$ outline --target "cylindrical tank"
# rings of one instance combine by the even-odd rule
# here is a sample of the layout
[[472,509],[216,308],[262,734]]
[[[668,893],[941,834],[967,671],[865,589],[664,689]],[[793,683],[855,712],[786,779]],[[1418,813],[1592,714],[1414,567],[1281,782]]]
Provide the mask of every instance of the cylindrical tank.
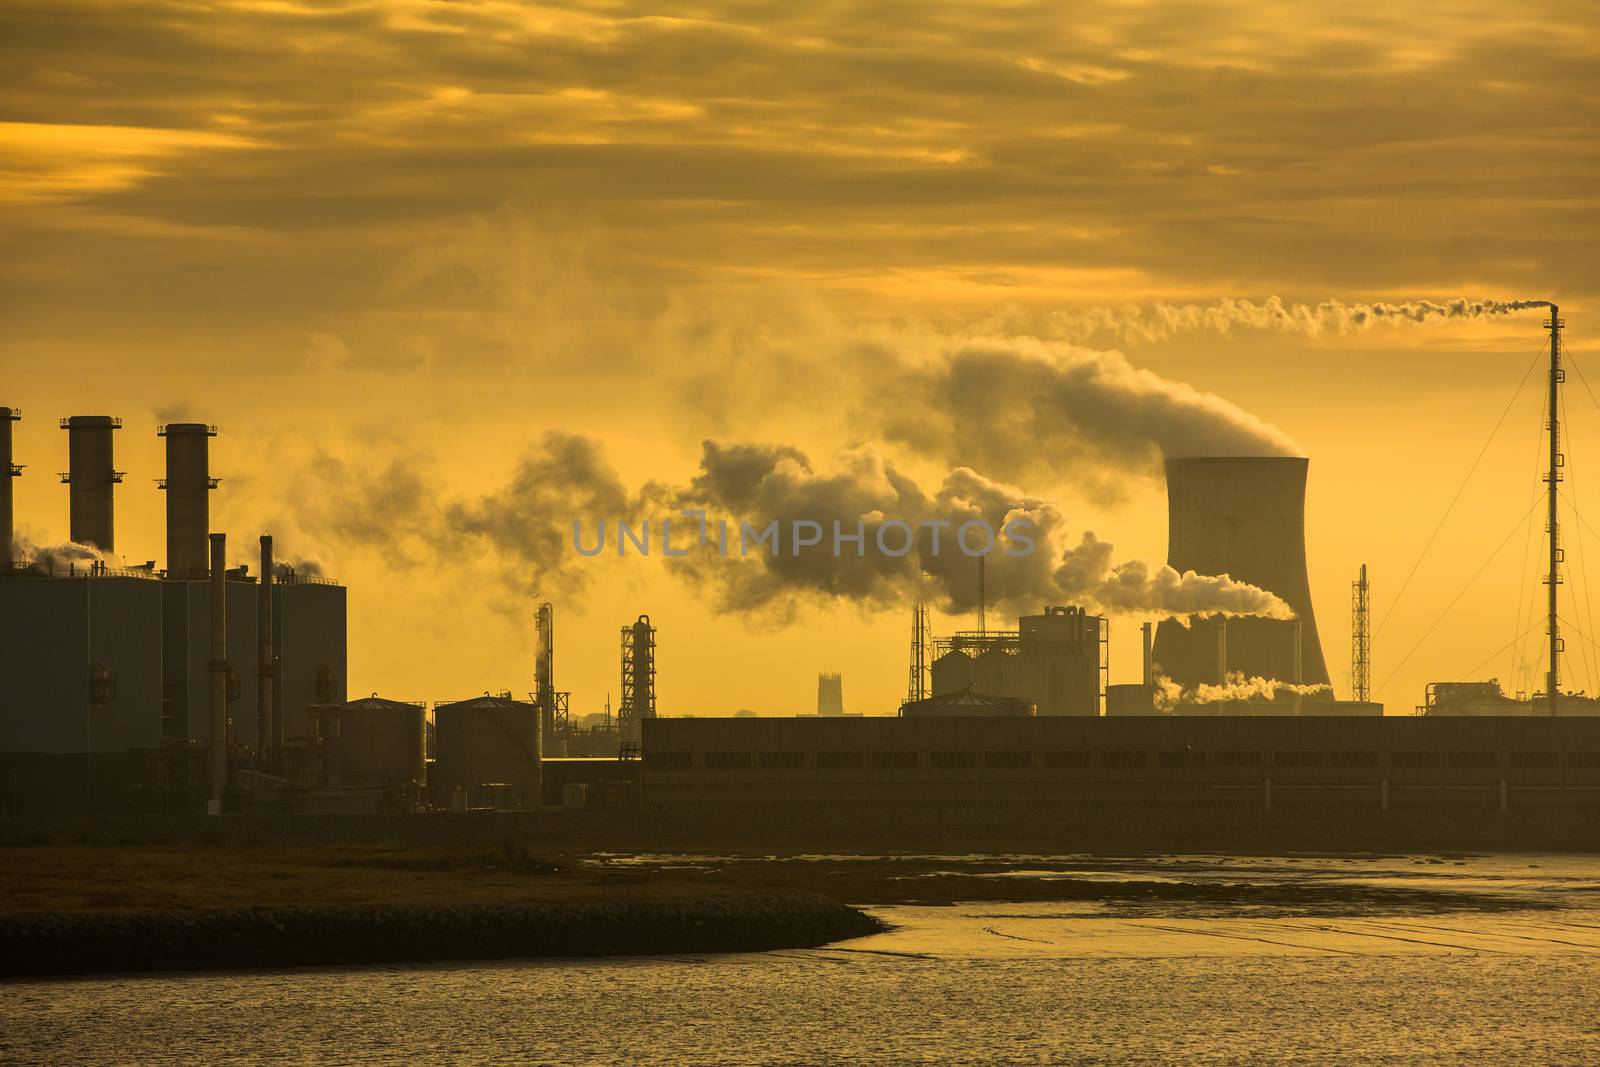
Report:
[[207,536],[209,529],[209,492],[218,484],[209,474],[209,439],[217,433],[215,427],[200,423],[172,423],[158,428],[157,433],[166,440],[166,477],[161,484],[166,493],[167,533],[166,564],[169,577],[188,578],[203,574],[207,566]]
[[121,428],[121,419],[107,416],[75,416],[62,420],[61,426],[69,432],[69,473],[63,478],[70,485],[70,536],[72,541],[96,546],[109,556],[114,550],[114,517],[113,486],[121,481],[121,473],[114,469],[113,431]]
[[21,412],[9,407],[0,407],[0,577],[9,572],[11,564],[15,562],[13,541],[14,519],[13,490],[12,480],[20,474],[21,468],[14,463],[12,423],[21,419]]
[[346,785],[379,785],[387,781],[403,784],[412,782],[419,791],[425,779],[424,737],[426,728],[426,709],[419,704],[383,698],[375,695],[346,702],[339,711],[340,731],[336,741],[339,773]]
[[[1312,609],[1305,549],[1305,494],[1308,460],[1301,457],[1207,457],[1169,459],[1166,464],[1169,504],[1169,564],[1178,571],[1227,576],[1269,590],[1288,604],[1300,622],[1244,617],[1226,621],[1226,670],[1288,682],[1296,676],[1296,640],[1300,641],[1298,673],[1305,684],[1328,684],[1329,678]],[[1211,626],[1189,626],[1170,620],[1159,624],[1153,656],[1161,672],[1185,687],[1214,682],[1218,673],[1219,632]]]
[[[542,752],[538,706],[504,697],[486,695],[462,701],[437,705],[434,710],[435,742],[432,789],[434,807],[454,810],[507,803],[524,808],[537,808],[542,802]],[[488,786],[504,786],[510,789],[492,790]]]

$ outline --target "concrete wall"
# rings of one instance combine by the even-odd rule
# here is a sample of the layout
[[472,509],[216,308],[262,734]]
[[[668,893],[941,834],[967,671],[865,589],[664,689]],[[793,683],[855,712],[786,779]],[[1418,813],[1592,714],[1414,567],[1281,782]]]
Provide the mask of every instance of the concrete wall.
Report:
[[1600,804],[1600,718],[1539,720],[1337,717],[1307,718],[1186,717],[963,719],[872,718],[849,720],[729,718],[658,719],[644,730],[643,804],[661,806],[759,802],[816,803],[997,801],[1022,802],[1111,801],[1167,804],[1233,791],[1246,798],[1354,798],[1380,805],[1387,791],[1424,789],[1448,802],[1499,805],[1502,782],[1526,798],[1531,790],[1555,790],[1570,800]]
[[[160,743],[161,699],[161,583],[150,579],[110,576],[90,578],[15,579],[0,582],[0,751],[62,753],[156,747]],[[108,704],[88,710],[89,664],[104,663],[116,684],[116,698]]]

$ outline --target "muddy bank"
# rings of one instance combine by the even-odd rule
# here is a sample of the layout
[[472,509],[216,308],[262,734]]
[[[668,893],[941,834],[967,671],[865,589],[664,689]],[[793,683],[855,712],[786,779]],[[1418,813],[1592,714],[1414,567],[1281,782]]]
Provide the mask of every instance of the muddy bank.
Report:
[[0,918],[0,976],[11,977],[167,970],[200,970],[524,958],[739,952],[811,947],[879,932],[878,920],[817,895],[789,894],[513,904],[284,907],[167,912],[38,913]]

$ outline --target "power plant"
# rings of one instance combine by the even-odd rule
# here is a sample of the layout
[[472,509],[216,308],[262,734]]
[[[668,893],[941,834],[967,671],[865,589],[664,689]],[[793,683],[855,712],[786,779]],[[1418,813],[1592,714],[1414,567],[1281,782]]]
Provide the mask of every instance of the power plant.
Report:
[[532,613],[532,690],[524,702],[506,691],[434,704],[372,696],[346,700],[346,589],[276,560],[272,536],[260,535],[258,573],[228,562],[228,537],[210,528],[212,425],[174,422],[156,429],[166,444],[167,567],[121,567],[115,557],[115,417],[77,416],[60,421],[68,432],[71,544],[18,559],[12,525],[16,409],[0,407],[0,766],[4,811],[444,811],[595,807],[704,812],[773,804],[784,806],[977,803],[1312,804],[1383,810],[1402,799],[1434,805],[1600,804],[1600,700],[1559,691],[1561,553],[1554,501],[1564,461],[1559,445],[1560,316],[1551,308],[1548,670],[1544,695],[1508,697],[1496,682],[1433,682],[1415,716],[1388,719],[1372,697],[1371,589],[1365,564],[1351,587],[1351,697],[1335,699],[1311,601],[1305,543],[1306,458],[1204,455],[1167,460],[1169,565],[1180,574],[1225,575],[1277,597],[1287,618],[1209,612],[1142,625],[1139,682],[1111,685],[1109,619],[1073,604],[1047,604],[1009,629],[992,629],[980,562],[978,629],[935,638],[923,598],[914,603],[906,695],[896,715],[846,713],[841,674],[819,673],[815,715],[661,718],[657,704],[657,629],[647,613],[621,628],[618,709],[576,720],[555,675],[555,605],[545,600]]

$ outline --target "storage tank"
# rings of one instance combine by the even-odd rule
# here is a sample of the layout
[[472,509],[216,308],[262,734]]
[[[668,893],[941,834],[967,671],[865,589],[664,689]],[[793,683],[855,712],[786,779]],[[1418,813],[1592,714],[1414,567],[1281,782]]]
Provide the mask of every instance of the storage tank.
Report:
[[433,806],[453,810],[483,807],[539,808],[542,797],[541,759],[542,753],[537,704],[487,694],[472,699],[436,705],[434,712],[435,746],[431,789]]
[[[1185,688],[1218,682],[1223,671],[1304,684],[1328,684],[1329,678],[1312,608],[1305,548],[1305,494],[1308,460],[1302,457],[1208,457],[1168,459],[1166,466],[1169,506],[1169,565],[1180,572],[1227,576],[1264,588],[1286,601],[1300,622],[1254,618],[1228,618],[1224,645],[1214,624],[1198,622],[1188,628],[1170,619],[1159,624],[1153,656],[1159,670]],[[1298,633],[1300,657],[1295,656]]]
[[388,699],[374,694],[343,703],[315,706],[315,715],[307,718],[318,722],[328,778],[344,786],[377,786],[392,783],[419,793],[425,781],[424,744],[426,710],[421,703]]

